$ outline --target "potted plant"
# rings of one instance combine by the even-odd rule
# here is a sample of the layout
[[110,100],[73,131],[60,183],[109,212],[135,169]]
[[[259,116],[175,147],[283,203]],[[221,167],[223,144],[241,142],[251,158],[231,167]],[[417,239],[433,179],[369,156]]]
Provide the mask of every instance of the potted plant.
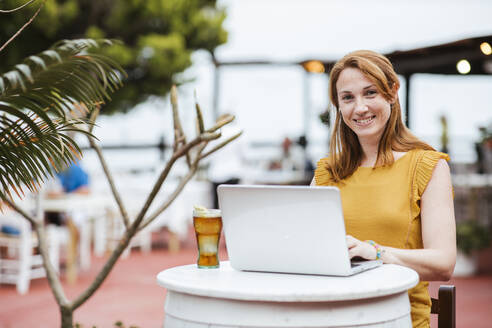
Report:
[[477,157],[477,163],[476,161],[477,169],[477,173],[482,174],[492,173],[492,122],[487,126],[483,126],[479,127],[480,137],[479,141],[475,143],[475,149]]
[[477,269],[478,251],[488,247],[490,243],[490,231],[489,227],[479,223],[477,220],[467,220],[458,223],[456,228],[457,246],[458,250],[456,264],[454,272],[454,276],[467,276],[475,274]]

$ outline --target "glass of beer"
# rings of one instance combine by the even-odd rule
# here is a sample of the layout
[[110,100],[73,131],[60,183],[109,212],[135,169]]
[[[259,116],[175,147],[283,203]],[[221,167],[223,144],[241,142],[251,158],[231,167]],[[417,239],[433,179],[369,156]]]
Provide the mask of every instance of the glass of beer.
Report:
[[198,268],[219,268],[218,248],[222,227],[221,211],[217,209],[207,209],[201,206],[195,206],[193,213],[193,222],[196,235],[198,250],[198,258],[197,262]]

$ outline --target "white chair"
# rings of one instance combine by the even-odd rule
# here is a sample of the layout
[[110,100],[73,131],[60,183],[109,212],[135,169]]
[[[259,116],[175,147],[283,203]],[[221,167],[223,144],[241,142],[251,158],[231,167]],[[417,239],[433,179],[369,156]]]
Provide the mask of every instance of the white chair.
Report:
[[[99,210],[99,205],[100,201],[97,195],[73,192],[71,193],[65,193],[59,179],[54,178],[48,180],[43,186],[39,193],[39,206],[41,212],[57,214],[64,216],[74,224],[76,234],[71,229],[68,222],[62,222],[58,219],[57,228],[60,238],[60,243],[64,246],[63,249],[71,249],[72,245],[68,244],[74,241],[70,238],[77,237],[77,242],[74,253],[69,256],[76,255],[76,260],[80,269],[87,270],[90,268],[91,260],[91,241],[92,237],[91,228],[91,220],[97,217]],[[93,204],[98,205],[93,208]]]
[[99,257],[103,256],[106,250],[107,240],[107,229],[109,210],[105,215],[97,218],[94,222],[93,227],[94,249],[94,254]]
[[[125,230],[124,224],[118,208],[113,208],[107,212],[104,228],[106,233],[102,233],[106,239],[104,242],[98,242],[104,244],[106,250],[111,251],[115,249]],[[151,227],[147,227],[135,235],[130,242],[129,245],[122,254],[122,258],[128,257],[131,249],[138,246],[145,254],[151,251],[152,235],[152,231]],[[126,201],[127,209],[130,220],[135,219],[140,210],[140,206],[139,202],[135,202],[133,197],[133,201]],[[101,224],[99,224],[99,228],[102,228]]]
[[[38,239],[32,230],[30,223],[16,212],[4,209],[4,213],[0,213],[0,226],[8,226],[17,230],[18,234],[4,233],[0,233],[0,283],[15,284],[19,294],[24,294],[28,291],[31,279],[39,278],[46,276],[41,255],[37,251],[38,243]],[[52,226],[45,227],[48,242],[49,252],[49,257],[56,271],[59,272],[59,244],[57,230]]]
[[[103,256],[105,252],[114,250],[123,235],[125,229],[119,209],[110,190],[106,186],[97,190],[106,200],[106,214],[97,218],[94,222],[94,252],[96,256]],[[130,220],[134,220],[138,214],[152,185],[149,183],[153,182],[153,178],[146,175],[127,174],[127,172],[118,172],[114,177],[116,182],[120,183],[118,188],[119,192],[128,214]],[[151,229],[144,229],[136,234],[122,255],[123,258],[128,256],[131,248],[138,247],[144,252],[151,252]]]
[[71,232],[68,222],[58,227],[61,238],[61,244],[68,245],[72,237],[77,237],[76,250],[78,266],[83,270],[90,269],[91,259],[92,224],[94,223],[94,231],[95,251],[97,255],[102,255],[101,248],[105,246],[100,243],[101,239],[99,236],[105,231],[100,226],[105,224],[105,220],[107,203],[107,197],[104,195],[91,193],[87,195],[75,194],[68,194],[61,197],[50,198],[46,196],[42,198],[40,207],[47,212],[57,212],[67,217],[76,229],[76,233]]
[[[105,247],[106,250],[111,251],[115,249],[118,243],[123,235],[125,230],[124,225],[119,214],[120,213],[111,212],[107,217],[105,230],[106,228],[105,238],[106,236]],[[139,232],[133,237],[128,246],[122,254],[122,258],[128,257],[131,249],[135,247],[139,247],[142,251],[142,252],[147,253],[151,251],[151,228],[146,228]]]
[[[69,216],[77,230],[78,234],[77,253],[77,259],[79,267],[83,270],[87,270],[90,268],[91,260],[91,229],[89,218],[88,219],[87,214],[79,211],[72,211],[65,214]],[[68,249],[68,244],[70,241],[70,228],[66,225],[56,227],[60,236],[60,243],[66,246],[65,248]]]

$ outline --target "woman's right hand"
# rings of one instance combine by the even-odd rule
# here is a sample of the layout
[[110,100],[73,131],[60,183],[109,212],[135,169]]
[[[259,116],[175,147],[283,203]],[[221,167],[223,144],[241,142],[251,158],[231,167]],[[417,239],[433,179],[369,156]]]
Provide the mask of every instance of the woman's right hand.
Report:
[[375,247],[370,244],[366,242],[361,241],[354,237],[350,235],[346,235],[346,240],[350,259],[355,257],[359,257],[363,258],[367,260],[375,260],[377,257],[377,252]]

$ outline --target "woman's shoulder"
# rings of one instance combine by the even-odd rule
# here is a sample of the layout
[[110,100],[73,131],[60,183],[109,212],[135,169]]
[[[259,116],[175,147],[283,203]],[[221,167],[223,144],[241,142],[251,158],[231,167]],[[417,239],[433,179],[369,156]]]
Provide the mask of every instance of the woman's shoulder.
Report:
[[443,160],[449,161],[450,159],[449,155],[445,153],[434,150],[420,149],[415,149],[411,151],[414,155],[415,161],[417,165],[422,166],[430,166],[434,167],[440,159],[445,159]]
[[445,153],[440,152],[433,150],[427,150],[419,149],[415,151],[415,158],[414,163],[415,167],[414,184],[419,194],[422,194],[431,178],[434,170],[438,164],[440,160],[450,161],[449,155]]
[[317,163],[317,167],[323,166],[323,167],[327,165],[329,162],[329,158],[328,156],[320,159],[319,159]]
[[331,180],[331,175],[328,170],[329,158],[330,157],[325,157],[318,160],[316,168],[314,174],[314,178],[317,186],[320,186],[329,185]]

